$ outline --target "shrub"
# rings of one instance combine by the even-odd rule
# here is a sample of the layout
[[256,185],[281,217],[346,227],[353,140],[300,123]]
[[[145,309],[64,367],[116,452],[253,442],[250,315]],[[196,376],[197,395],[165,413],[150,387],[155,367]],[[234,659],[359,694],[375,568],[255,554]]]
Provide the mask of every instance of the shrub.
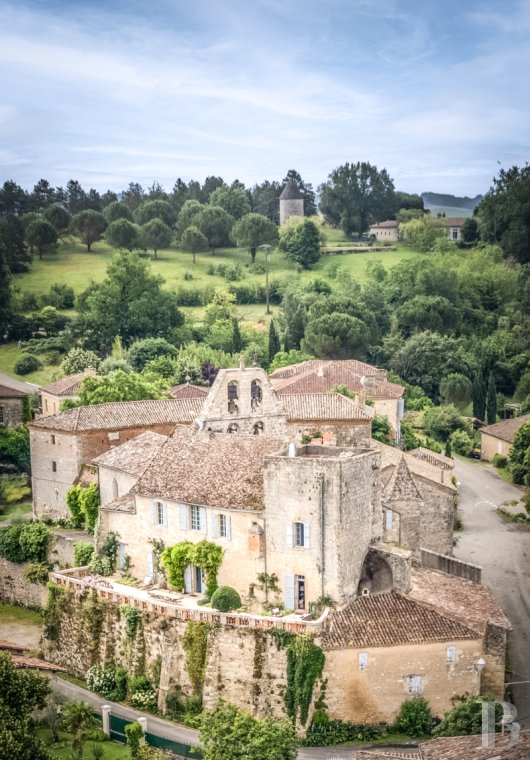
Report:
[[6,527],[0,528],[0,555],[10,562],[21,563],[24,561],[23,553],[19,541],[21,532],[24,526],[24,523],[14,523]]
[[508,462],[508,457],[505,455],[499,454],[495,454],[492,460],[492,464],[497,468],[503,468],[507,466]]
[[116,682],[115,669],[112,667],[105,668],[99,665],[94,665],[86,672],[86,681],[89,689],[104,696],[108,696],[116,690]]
[[38,370],[42,365],[38,358],[30,354],[23,354],[21,358],[15,363],[14,368],[15,373],[19,375],[26,375],[33,372]]
[[[485,701],[493,701],[494,697],[485,694],[480,696],[465,697],[465,696],[453,698],[453,707],[445,713],[441,721],[433,732],[435,736],[460,736],[480,733],[482,726],[482,703]],[[501,703],[497,702],[495,706],[495,712],[496,726],[499,726],[503,711]]]
[[310,728],[307,730],[305,739],[302,743],[306,746],[331,746],[349,741],[354,741],[371,742],[382,737],[382,731],[378,726],[367,724],[358,724],[336,720],[327,720],[323,719],[323,713],[327,716],[324,710],[316,710]]
[[19,539],[24,562],[42,563],[46,561],[48,545],[50,538],[50,532],[45,524],[38,522],[31,522],[23,525]]
[[474,444],[473,440],[469,434],[462,430],[456,430],[451,435],[449,439],[452,451],[467,457],[471,456],[474,448]]
[[30,583],[37,584],[46,584],[49,579],[49,572],[50,566],[46,561],[42,563],[30,563],[26,569],[25,576],[29,581]]
[[461,415],[457,407],[452,404],[448,404],[428,409],[424,412],[424,423],[427,434],[439,440],[443,440],[456,430],[463,430],[467,432],[468,428],[468,423]]
[[74,546],[74,565],[77,567],[81,567],[89,565],[92,559],[95,549],[94,545],[90,543],[82,541],[77,541]]
[[227,612],[241,607],[241,599],[237,591],[231,587],[227,586],[219,586],[211,598],[211,603],[212,607],[222,612]]
[[42,306],[49,305],[61,310],[73,308],[75,300],[74,288],[65,284],[56,283],[51,286],[49,291],[41,297]]
[[394,725],[395,729],[412,737],[418,737],[431,734],[433,727],[433,719],[431,710],[427,701],[422,697],[414,697],[403,702]]

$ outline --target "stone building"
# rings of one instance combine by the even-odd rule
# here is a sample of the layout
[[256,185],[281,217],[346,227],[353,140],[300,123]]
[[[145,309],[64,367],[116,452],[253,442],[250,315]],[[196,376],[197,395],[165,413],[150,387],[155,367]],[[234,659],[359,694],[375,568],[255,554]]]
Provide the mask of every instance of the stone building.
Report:
[[397,242],[399,239],[399,225],[397,221],[393,220],[388,220],[369,226],[369,234],[374,237],[379,242]]
[[36,517],[49,516],[53,518],[70,517],[65,501],[68,490],[79,478],[82,468],[102,453],[135,437],[147,430],[165,435],[169,434],[177,424],[189,424],[197,414],[202,403],[194,399],[171,399],[169,400],[110,403],[76,408],[35,420],[29,424],[33,499],[33,510]]
[[66,376],[45,386],[40,389],[40,412],[41,416],[47,416],[57,414],[60,410],[61,404],[67,400],[77,401],[79,397],[79,392],[82,381],[88,376],[96,377],[96,370],[92,368],[87,368],[82,372]]
[[39,386],[37,385],[14,379],[0,372],[0,427],[5,427],[10,428],[15,427],[24,421],[24,405],[27,404],[30,397],[38,394]]
[[285,186],[281,194],[279,203],[280,207],[280,225],[282,225],[292,217],[304,217],[304,200],[303,196],[294,180],[290,179]]
[[481,458],[490,462],[496,454],[508,456],[517,432],[522,425],[530,421],[530,413],[484,427],[479,430],[481,437]]

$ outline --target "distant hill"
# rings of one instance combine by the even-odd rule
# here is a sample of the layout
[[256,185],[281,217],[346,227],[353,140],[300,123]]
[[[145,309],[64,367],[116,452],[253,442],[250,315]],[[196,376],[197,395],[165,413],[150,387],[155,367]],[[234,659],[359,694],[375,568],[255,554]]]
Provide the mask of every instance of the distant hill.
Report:
[[[431,214],[435,208],[438,213],[440,210],[445,211],[447,216],[467,216],[471,214],[474,209],[483,199],[483,195],[478,195],[473,198],[466,197],[460,197],[450,194],[446,194],[431,192],[425,192],[421,194],[425,208],[431,209]],[[460,214],[453,212],[460,209],[461,211],[468,210],[467,214],[462,213]],[[448,212],[450,208],[451,213]]]

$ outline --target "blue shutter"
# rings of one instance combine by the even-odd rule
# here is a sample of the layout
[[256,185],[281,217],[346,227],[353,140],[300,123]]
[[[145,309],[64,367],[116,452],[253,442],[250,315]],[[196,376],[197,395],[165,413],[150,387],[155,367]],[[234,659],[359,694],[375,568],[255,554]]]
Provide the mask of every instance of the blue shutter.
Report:
[[228,515],[225,516],[226,524],[226,538],[227,540],[231,540],[231,517]]
[[150,515],[150,523],[151,525],[155,525],[156,520],[156,516],[155,512],[156,508],[156,502],[152,502],[151,504]]
[[187,529],[187,506],[183,504],[179,504],[180,526],[181,530],[186,531]]
[[293,547],[293,525],[290,521],[286,526],[286,545],[289,549]]
[[218,515],[211,511],[210,516],[210,534],[211,538],[217,538],[218,534],[217,525],[218,519]]
[[306,523],[305,522],[303,526],[304,530],[304,548],[310,548],[310,525]]
[[206,509],[203,507],[199,507],[199,518],[200,532],[207,534],[207,516]]
[[284,578],[284,605],[285,609],[294,610],[295,606],[295,598],[294,579],[294,575],[290,574],[286,574]]

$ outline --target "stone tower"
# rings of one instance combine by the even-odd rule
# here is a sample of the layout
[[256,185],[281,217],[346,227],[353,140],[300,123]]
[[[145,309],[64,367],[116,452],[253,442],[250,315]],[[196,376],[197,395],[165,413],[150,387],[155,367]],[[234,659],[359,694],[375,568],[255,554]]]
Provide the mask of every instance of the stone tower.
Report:
[[280,225],[282,225],[290,218],[294,216],[304,217],[304,201],[303,196],[295,182],[291,178],[285,186],[280,196]]

